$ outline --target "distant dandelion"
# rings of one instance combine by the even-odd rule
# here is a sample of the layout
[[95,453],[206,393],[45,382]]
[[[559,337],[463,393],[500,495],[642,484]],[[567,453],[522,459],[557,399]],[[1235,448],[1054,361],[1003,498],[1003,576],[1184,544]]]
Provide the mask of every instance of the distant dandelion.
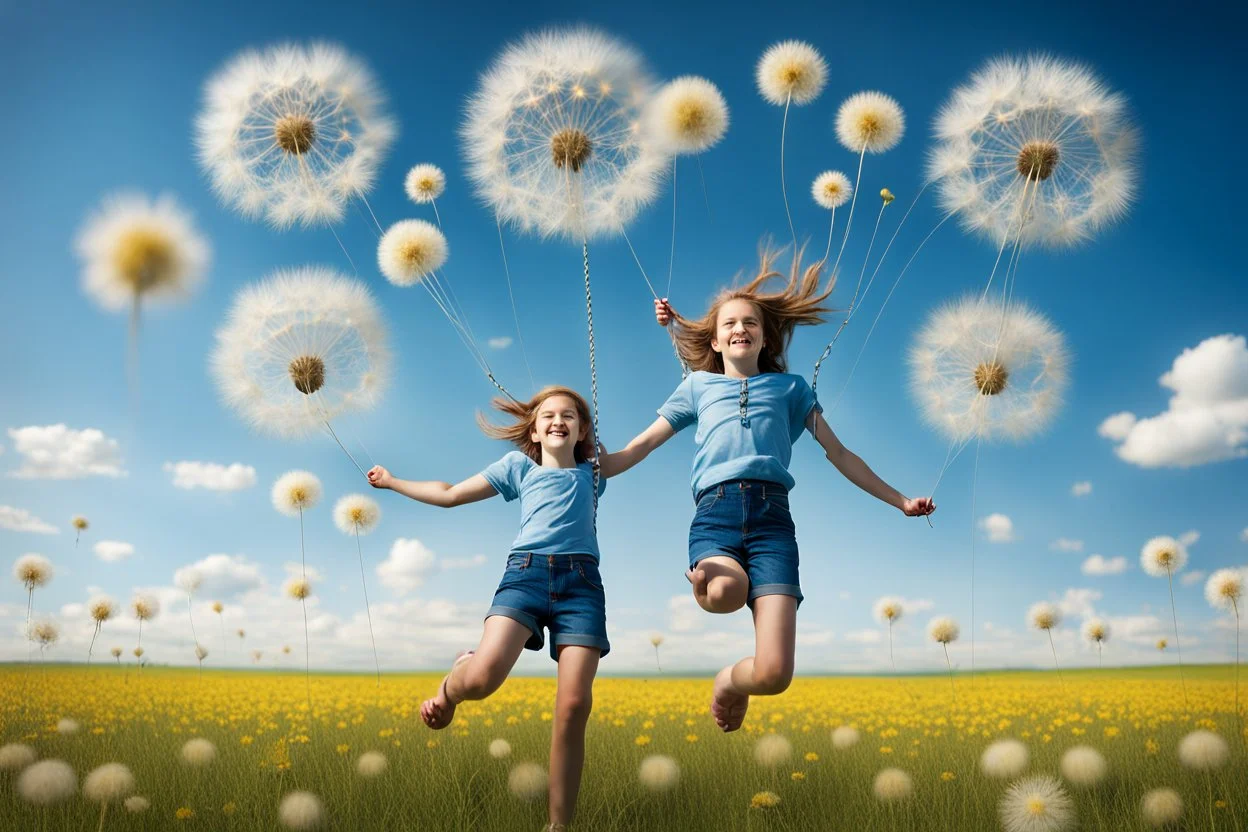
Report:
[[548,775],[543,767],[535,763],[520,763],[511,770],[508,779],[508,788],[515,797],[527,801],[535,800],[546,793],[548,781]]
[[788,761],[792,755],[792,745],[787,738],[779,734],[767,734],[760,738],[755,745],[754,754],[755,761],[760,765],[767,767],[775,767]]
[[1001,799],[999,809],[1002,824],[1006,832],[1061,832],[1072,828],[1077,820],[1073,802],[1058,780],[1049,776],[1037,776],[1012,784]]
[[664,792],[673,789],[678,783],[680,776],[680,767],[674,759],[665,755],[652,755],[643,759],[639,767],[638,774],[641,784],[650,791],[657,792]]
[[422,163],[412,167],[406,175],[404,185],[406,194],[413,203],[420,204],[435,203],[445,190],[446,184],[446,177],[441,168],[432,164]]
[[1060,769],[1063,779],[1076,786],[1091,787],[1103,782],[1108,770],[1107,761],[1101,753],[1089,746],[1075,746],[1065,752],[1061,759]]
[[1158,650],[1163,652],[1167,649],[1168,643],[1168,639],[1162,638],[1157,640],[1156,645],[1155,645]]
[[873,612],[877,620],[887,625],[889,637],[890,663],[895,674],[896,672],[893,651],[893,625],[902,618],[904,611],[902,599],[894,596],[886,596],[877,600]]
[[94,644],[103,624],[116,615],[116,603],[110,598],[106,596],[95,596],[88,603],[88,611],[94,624],[94,630],[88,653],[88,664],[91,658]]
[[227,642],[223,613],[224,607],[223,603],[215,600],[212,604],[212,609],[219,617],[222,636],[222,658],[226,657],[225,656]]
[[850,726],[839,726],[832,731],[832,743],[834,747],[839,750],[847,750],[857,744],[860,738],[860,734],[858,730]]
[[28,601],[26,617],[26,626],[29,631],[33,604],[33,589],[46,585],[51,579],[54,573],[51,562],[44,556],[36,554],[27,554],[22,556],[15,561],[13,572],[14,576],[28,590]]
[[443,232],[434,225],[419,219],[410,219],[397,222],[388,228],[379,241],[377,253],[378,267],[384,276],[394,285],[404,287],[415,285],[433,274],[445,264],[449,254],[449,247]]
[[298,578],[293,578],[285,584],[285,591],[287,595],[293,599],[302,601],[309,597],[313,594],[311,582],[306,579]]
[[89,526],[89,522],[86,517],[79,515],[74,515],[71,520],[71,525],[75,532],[75,547],[77,548],[80,536],[82,532],[87,530]]
[[1054,659],[1055,666],[1059,674],[1059,681],[1064,685],[1051,631],[1061,623],[1061,611],[1056,605],[1046,602],[1038,602],[1030,607],[1027,616],[1028,621],[1031,626],[1047,633]]
[[1026,745],[1017,739],[1004,739],[992,743],[982,752],[980,760],[980,770],[986,776],[996,779],[1011,779],[1021,774],[1026,770],[1030,760],[1030,754]]
[[291,517],[301,516],[303,512],[315,506],[321,498],[322,488],[319,478],[306,471],[291,471],[278,478],[273,487],[271,494],[273,505],[281,513]]
[[160,608],[159,601],[153,596],[140,594],[133,597],[130,605],[131,613],[139,622],[138,640],[135,653],[136,657],[141,657],[142,653],[141,640],[143,623],[153,619],[159,614]]
[[1244,570],[1230,569],[1220,569],[1212,574],[1205,585],[1205,596],[1210,605],[1216,609],[1231,609],[1234,614],[1236,628],[1235,713],[1239,714],[1239,666],[1240,616],[1238,605],[1243,592]]
[[844,205],[852,197],[853,187],[846,175],[842,172],[829,170],[818,175],[812,185],[812,195],[816,203],[823,208],[833,210]]
[[674,155],[699,153],[709,149],[719,142],[727,131],[729,120],[728,107],[719,89],[707,79],[695,76],[682,76],[667,83],[657,93],[648,108],[647,119],[648,126],[659,147],[665,152]]
[[25,801],[40,806],[46,806],[61,802],[74,795],[77,790],[77,778],[72,767],[67,762],[51,759],[33,763],[25,768],[17,779],[16,788],[18,793]]
[[1101,655],[1103,644],[1110,639],[1111,631],[1110,625],[1101,618],[1092,618],[1084,622],[1082,629],[1084,638],[1096,646],[1098,654],[1098,665],[1101,665]]
[[948,645],[957,639],[960,633],[960,629],[956,621],[950,617],[937,617],[930,621],[928,627],[929,637],[934,641],[941,644],[945,655],[950,679],[951,693],[955,707],[956,705],[956,691],[954,687],[952,668],[948,653]]
[[136,795],[130,797],[125,800],[124,805],[127,811],[133,814],[138,814],[147,811],[150,807],[150,801],[145,797]]
[[194,738],[182,745],[181,755],[185,762],[193,766],[200,767],[206,766],[214,761],[217,753],[215,745],[209,740],[202,738]]
[[650,642],[655,651],[656,659],[656,667],[660,673],[662,671],[659,655],[659,648],[664,641],[664,635],[657,633],[653,633],[650,638]]
[[774,105],[785,106],[791,103],[802,105],[812,102],[820,93],[826,83],[827,63],[814,47],[801,41],[790,40],[777,43],[768,48],[761,57],[756,68],[756,80],[759,91],[765,100]]
[[375,751],[370,751],[361,755],[358,760],[356,768],[359,775],[368,778],[373,778],[383,773],[388,768],[388,762],[386,757],[382,753]]
[[1220,768],[1228,762],[1230,755],[1228,742],[1219,735],[1207,730],[1197,730],[1186,735],[1180,742],[1178,748],[1178,757],[1183,766],[1197,770],[1211,770]]
[[873,792],[876,798],[882,802],[893,802],[905,799],[913,793],[913,781],[909,774],[899,768],[887,768],[878,773],[873,782]]
[[282,651],[283,655],[288,655],[292,652],[292,648],[288,645],[282,645]]
[[278,814],[282,825],[289,829],[300,830],[314,829],[322,825],[325,813],[322,801],[312,793],[304,791],[296,791],[289,793],[283,797],[279,806]]
[[199,665],[199,669],[202,679],[202,666],[203,660],[210,654],[207,648],[200,644],[195,644],[194,653]]
[[60,639],[60,631],[58,626],[54,621],[48,620],[34,621],[29,628],[29,638],[39,645],[42,660],[47,649],[55,644]]
[[771,809],[777,807],[781,802],[781,797],[774,792],[764,791],[755,794],[751,799],[750,804],[750,809]]
[[263,656],[263,651],[259,649],[252,650],[252,654],[253,663],[259,663]]
[[[1181,685],[1186,709],[1188,703],[1185,682],[1176,606],[1174,602],[1173,583],[1173,576],[1185,566],[1188,556],[1186,548],[1180,541],[1168,536],[1158,536],[1147,541],[1141,551],[1141,566],[1148,575],[1155,577],[1167,576],[1171,605],[1176,649]],[[1159,649],[1165,649],[1159,642]]]
[[19,771],[34,762],[37,758],[37,753],[33,748],[27,745],[18,743],[12,743],[0,747],[0,771]]
[[77,733],[80,729],[80,723],[75,720],[67,718],[62,718],[57,722],[56,729],[57,733],[63,735],[72,735]]
[[117,660],[118,666],[120,666],[120,658],[123,652],[122,648],[118,646],[113,646],[110,650],[111,655]]
[[1178,824],[1183,814],[1183,802],[1181,796],[1172,788],[1159,788],[1148,791],[1142,798],[1140,806],[1141,816],[1148,825],[1154,828],[1161,828]]
[[495,759],[506,759],[512,752],[511,745],[506,739],[499,738],[494,740],[489,744],[488,749],[489,755]]

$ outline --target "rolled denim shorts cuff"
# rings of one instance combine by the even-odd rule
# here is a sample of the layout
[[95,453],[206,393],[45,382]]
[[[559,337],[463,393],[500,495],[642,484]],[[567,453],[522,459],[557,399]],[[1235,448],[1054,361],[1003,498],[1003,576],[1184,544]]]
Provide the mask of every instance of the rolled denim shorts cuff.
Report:
[[737,555],[719,550],[715,549],[711,549],[696,555],[691,555],[689,561],[689,568],[693,568],[701,561],[711,557],[725,557],[730,558],[739,564],[744,571],[747,567],[745,561]]
[[552,637],[550,647],[551,657],[557,660],[558,656],[557,647],[565,645],[574,646],[595,647],[600,650],[600,657],[605,657],[610,651],[610,645],[607,639],[591,634],[569,633],[561,633]]
[[544,640],[544,636],[535,618],[531,615],[521,610],[501,605],[494,605],[489,608],[485,618],[497,615],[509,618],[518,622],[529,628],[535,637],[540,640]]
[[753,601],[759,597],[769,595],[787,595],[797,598],[799,607],[804,597],[801,592],[800,587],[796,585],[777,583],[752,586],[748,594],[748,601]]

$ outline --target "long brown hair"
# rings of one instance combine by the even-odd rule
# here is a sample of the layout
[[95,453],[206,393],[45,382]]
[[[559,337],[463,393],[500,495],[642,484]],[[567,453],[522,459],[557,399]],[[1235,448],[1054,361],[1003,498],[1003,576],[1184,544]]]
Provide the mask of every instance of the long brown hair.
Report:
[[592,420],[588,404],[580,394],[566,386],[550,385],[541,389],[527,402],[497,397],[491,402],[493,408],[514,418],[510,425],[499,425],[489,422],[482,413],[477,414],[478,425],[483,432],[491,438],[509,441],[536,463],[541,464],[542,450],[540,444],[533,442],[531,436],[542,404],[548,399],[555,396],[565,396],[573,401],[586,436],[577,442],[574,449],[574,458],[578,464],[595,458],[594,450]]
[[742,287],[724,289],[715,298],[706,313],[700,319],[690,319],[675,313],[670,331],[680,357],[692,372],[699,370],[723,374],[724,368],[723,355],[714,350],[711,343],[716,334],[719,309],[726,302],[739,299],[753,304],[758,310],[762,320],[764,345],[759,355],[759,371],[764,372],[787,372],[786,352],[796,326],[823,323],[830,308],[822,305],[831,293],[836,283],[834,275],[822,292],[818,289],[825,261],[820,260],[808,267],[803,274],[801,268],[801,248],[795,253],[787,283],[781,291],[767,294],[761,291],[764,284],[774,278],[784,278],[783,274],[772,267],[779,253],[764,245],[759,252],[760,264],[756,276]]

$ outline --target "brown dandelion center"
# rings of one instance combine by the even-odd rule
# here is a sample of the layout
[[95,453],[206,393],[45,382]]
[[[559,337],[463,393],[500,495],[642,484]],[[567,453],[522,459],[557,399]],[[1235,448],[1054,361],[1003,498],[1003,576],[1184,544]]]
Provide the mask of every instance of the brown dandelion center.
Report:
[[583,166],[592,154],[592,143],[588,135],[579,129],[571,128],[566,128],[554,134],[551,139],[552,158],[555,165],[560,168],[567,166],[574,172],[579,172]]
[[316,138],[316,128],[314,122],[309,117],[300,115],[291,115],[279,118],[274,125],[274,134],[277,144],[288,153],[296,155],[304,154],[310,150]]
[[863,139],[870,139],[878,135],[881,131],[883,127],[882,123],[878,116],[874,114],[866,114],[859,119],[858,126],[859,132]]
[[173,244],[166,234],[147,228],[137,228],[124,233],[118,240],[114,256],[114,263],[121,278],[137,294],[170,281],[175,271],[176,256]]
[[676,124],[681,133],[688,134],[700,134],[708,128],[709,117],[705,108],[695,102],[685,101],[676,108],[675,117]]
[[1161,551],[1157,557],[1158,563],[1164,566],[1169,567],[1172,563],[1174,559],[1174,553],[1170,551]]
[[787,67],[783,72],[783,77],[786,83],[791,87],[795,86],[803,80],[803,72],[799,67],[795,66]]
[[431,178],[426,177],[419,180],[418,185],[419,190],[424,193],[432,193],[435,189],[435,181]]
[[1054,142],[1043,140],[1035,140],[1025,143],[1019,153],[1017,163],[1017,169],[1019,174],[1029,179],[1043,181],[1048,179],[1052,174],[1059,160],[1059,152],[1058,147]]
[[1044,800],[1036,795],[1027,799],[1026,807],[1028,814],[1034,817],[1044,816],[1046,813],[1046,805]]
[[291,361],[288,367],[289,374],[297,390],[306,395],[314,393],[323,386],[325,377],[325,366],[323,360],[316,356],[305,355],[297,357]]
[[410,268],[418,270],[423,270],[430,257],[430,252],[428,247],[424,243],[416,242],[408,242],[400,248],[399,255],[402,262]]
[[996,395],[1002,392],[1006,387],[1008,378],[1008,372],[1002,364],[994,360],[988,363],[982,363],[974,369],[974,380],[982,395]]

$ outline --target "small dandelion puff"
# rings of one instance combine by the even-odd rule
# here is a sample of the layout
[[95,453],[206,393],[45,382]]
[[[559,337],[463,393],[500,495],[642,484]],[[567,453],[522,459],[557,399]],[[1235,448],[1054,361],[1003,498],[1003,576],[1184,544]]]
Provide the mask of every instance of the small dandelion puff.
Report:
[[1238,604],[1243,592],[1244,575],[1241,570],[1233,569],[1220,569],[1212,574],[1206,583],[1205,590],[1205,595],[1209,604],[1216,609],[1225,610],[1235,610],[1238,615]]
[[1170,788],[1159,788],[1151,790],[1143,795],[1140,805],[1141,816],[1148,825],[1154,828],[1162,828],[1175,825],[1180,821],[1183,813],[1183,802],[1178,792]]
[[493,759],[504,759],[510,756],[512,749],[510,744],[506,739],[498,738],[490,742],[488,748],[488,752]]
[[1101,783],[1107,774],[1108,766],[1106,759],[1100,752],[1089,746],[1075,746],[1065,752],[1061,759],[1060,768],[1063,779],[1076,786],[1091,787]]
[[59,720],[56,726],[57,733],[63,735],[72,735],[77,733],[80,729],[80,723],[72,719],[64,718]]
[[1199,770],[1211,770],[1220,768],[1228,762],[1230,755],[1228,743],[1219,735],[1207,730],[1199,730],[1187,734],[1178,744],[1178,756],[1182,765],[1190,769]]
[[370,778],[376,777],[383,773],[388,767],[388,761],[384,754],[376,751],[370,751],[361,755],[358,760],[356,768],[359,775],[363,777]]
[[137,595],[132,599],[130,607],[132,615],[139,621],[147,621],[152,619],[158,615],[160,610],[160,605],[158,600],[152,595]]
[[16,579],[30,592],[47,584],[53,576],[54,572],[52,564],[46,557],[36,554],[27,554],[17,559],[14,565],[13,573]]
[[983,751],[980,760],[980,770],[986,776],[996,779],[1010,779],[1021,774],[1026,770],[1030,760],[1030,754],[1026,745],[1017,739],[1006,739],[993,742]]
[[263,656],[263,650],[257,649],[252,651],[252,655],[253,663],[259,663]]
[[901,106],[891,97],[880,92],[868,91],[855,94],[842,103],[836,118],[836,133],[843,146],[856,153],[882,153],[893,148],[900,142],[905,130],[905,119]]
[[853,192],[853,187],[848,177],[842,172],[829,170],[818,175],[812,185],[812,195],[815,201],[820,207],[831,210],[840,207],[848,202]]
[[725,135],[729,122],[728,108],[721,92],[713,83],[701,77],[685,76],[674,79],[663,86],[654,97],[647,112],[647,121],[651,134],[661,149],[674,155],[700,153],[716,145]]
[[781,802],[781,797],[774,792],[764,791],[755,794],[751,799],[750,804],[750,809],[771,809],[777,807]]
[[322,801],[314,794],[304,791],[296,791],[289,793],[282,798],[278,812],[280,822],[287,828],[297,830],[315,829],[323,823],[324,817],[324,807]]
[[1102,619],[1098,618],[1094,618],[1086,620],[1082,627],[1083,637],[1092,644],[1100,645],[1106,642],[1110,639],[1111,631],[1110,625]]
[[47,806],[66,800],[77,791],[77,778],[72,767],[62,760],[51,759],[34,763],[24,769],[18,778],[16,786],[18,794],[29,803],[41,806]]
[[98,767],[89,773],[85,779],[82,787],[83,795],[93,802],[106,804],[115,802],[131,795],[135,788],[135,779],[129,768],[119,763],[109,763]]
[[1059,625],[1061,621],[1061,610],[1053,604],[1046,602],[1038,602],[1030,607],[1027,617],[1030,626],[1043,631],[1050,631]]
[[136,646],[132,652],[136,659],[141,659],[145,652],[144,648],[140,646]]
[[658,648],[664,641],[664,636],[656,633],[651,635],[650,642],[654,648]]
[[857,744],[860,738],[860,734],[858,730],[850,726],[839,726],[832,731],[832,741],[833,747],[839,750],[847,750]]
[[547,773],[543,767],[535,763],[520,763],[511,770],[508,779],[508,788],[513,795],[521,800],[530,801],[534,800],[546,793],[548,780]]
[[193,766],[202,767],[214,762],[217,752],[215,745],[209,740],[202,738],[194,738],[185,743],[181,750],[181,755],[184,761]]
[[449,248],[445,235],[434,225],[420,218],[398,221],[389,227],[378,243],[377,257],[379,270],[394,285],[404,287],[413,286],[433,274],[445,264],[449,254]]
[[888,768],[879,772],[873,780],[873,795],[882,802],[893,802],[905,799],[911,795],[913,790],[913,782],[909,774],[899,768]]
[[292,652],[292,648],[288,645],[283,645],[281,651],[284,655],[288,655]]
[[309,597],[313,594],[313,587],[309,580],[302,578],[293,578],[285,584],[284,590],[286,595],[293,599],[302,601]]
[[425,204],[433,202],[444,193],[446,185],[446,177],[444,173],[437,165],[422,163],[412,167],[406,175],[404,185],[406,195],[415,204]]
[[333,512],[334,521],[340,531],[346,534],[367,534],[373,530],[379,521],[381,514],[379,506],[375,500],[361,494],[351,494],[343,497],[336,503]]
[[127,811],[133,814],[138,814],[147,811],[150,807],[150,801],[145,797],[136,795],[130,797],[125,800],[124,805]]
[[89,528],[89,522],[86,517],[79,515],[74,515],[71,520],[71,525],[75,532],[75,547],[77,547],[81,533]]
[[902,599],[894,596],[887,596],[878,599],[873,608],[873,613],[876,619],[881,623],[890,625],[897,622],[903,617],[904,609]]
[[643,787],[654,792],[664,792],[673,789],[678,783],[680,776],[680,767],[674,759],[665,755],[650,755],[643,759],[639,767],[638,776]]
[[1012,784],[1001,799],[998,809],[1005,832],[1062,832],[1073,827],[1077,818],[1073,802],[1058,780],[1050,776],[1037,776]]
[[1141,551],[1141,565],[1148,575],[1155,577],[1169,576],[1181,570],[1186,563],[1188,557],[1186,547],[1173,537],[1165,536],[1159,536],[1151,539],[1144,545]]
[[34,762],[37,758],[37,752],[30,746],[18,743],[12,743],[0,747],[0,771],[19,771]]
[[928,627],[929,637],[934,641],[943,645],[948,645],[957,639],[960,634],[960,628],[956,621],[950,617],[937,617],[930,621]]
[[123,647],[115,646],[110,649],[110,653],[113,657],[119,661],[120,657],[123,652]]
[[1161,638],[1157,640],[1155,645],[1158,650],[1163,652],[1167,649],[1168,645],[1168,640],[1165,638]]
[[211,606],[212,611],[217,614],[221,614],[223,612],[224,606],[221,601],[214,601]]
[[39,644],[41,652],[54,645],[60,639],[60,630],[56,623],[50,620],[44,620],[33,622],[29,629],[29,638]]
[[767,767],[775,767],[788,761],[792,755],[792,745],[787,738],[779,734],[768,734],[759,739],[755,745],[754,754],[755,761],[760,765]]
[[88,611],[93,621],[99,624],[106,622],[112,618],[116,612],[116,604],[112,599],[106,596],[96,596],[89,601],[88,606]]
[[803,105],[811,102],[820,94],[826,82],[827,68],[825,60],[813,46],[797,40],[789,40],[774,44],[763,53],[756,67],[756,81],[760,93],[767,102],[783,107],[789,103]]
[[275,509],[286,516],[296,517],[315,506],[321,498],[322,488],[319,478],[307,471],[293,470],[279,477],[272,488],[271,497]]
[[197,644],[194,649],[194,653],[198,661],[202,664],[202,661],[208,656],[209,652],[207,648],[200,644]]

